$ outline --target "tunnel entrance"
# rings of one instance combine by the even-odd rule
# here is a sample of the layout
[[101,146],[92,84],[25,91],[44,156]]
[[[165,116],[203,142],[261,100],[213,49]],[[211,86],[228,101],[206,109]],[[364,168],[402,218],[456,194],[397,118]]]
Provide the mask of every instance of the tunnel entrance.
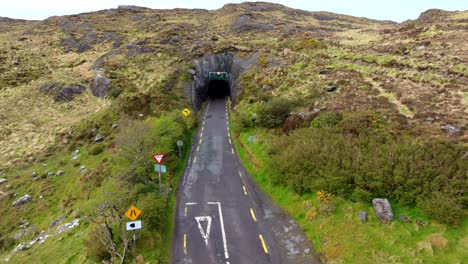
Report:
[[208,89],[207,94],[210,99],[219,99],[230,96],[230,86],[228,81],[222,80],[211,80],[208,84]]

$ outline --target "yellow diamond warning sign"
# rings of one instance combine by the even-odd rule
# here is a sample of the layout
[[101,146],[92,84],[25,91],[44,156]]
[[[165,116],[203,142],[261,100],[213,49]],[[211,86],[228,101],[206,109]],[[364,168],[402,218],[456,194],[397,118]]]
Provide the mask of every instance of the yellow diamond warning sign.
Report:
[[137,208],[135,206],[131,206],[127,211],[125,214],[125,216],[129,218],[129,219],[133,221],[136,220],[141,213],[141,211]]
[[190,114],[190,110],[187,108],[186,108],[181,112],[186,116],[188,116]]

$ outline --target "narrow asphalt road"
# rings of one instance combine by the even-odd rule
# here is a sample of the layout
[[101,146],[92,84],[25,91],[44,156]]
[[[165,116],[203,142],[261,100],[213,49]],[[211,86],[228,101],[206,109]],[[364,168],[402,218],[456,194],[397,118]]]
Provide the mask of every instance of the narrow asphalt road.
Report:
[[223,263],[237,264],[262,263],[319,263],[311,246],[305,239],[294,221],[271,201],[255,184],[246,172],[239,159],[232,140],[229,129],[229,104],[227,99],[217,99],[207,103],[189,160],[178,190],[175,226],[171,259],[173,263],[189,263],[200,264]]

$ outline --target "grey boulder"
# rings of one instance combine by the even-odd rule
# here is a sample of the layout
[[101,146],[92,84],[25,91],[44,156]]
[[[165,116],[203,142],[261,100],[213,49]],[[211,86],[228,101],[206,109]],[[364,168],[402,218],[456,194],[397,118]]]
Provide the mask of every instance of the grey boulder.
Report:
[[384,222],[388,222],[392,221],[394,216],[393,213],[392,209],[389,202],[386,198],[374,198],[372,201],[373,206],[376,214],[379,219]]
[[57,174],[55,175],[60,176],[64,174],[64,171],[60,170],[55,173]]
[[99,135],[96,135],[95,139],[94,137],[94,142],[96,143],[104,141],[105,137],[101,135],[97,134]]
[[29,194],[27,194],[17,200],[13,202],[12,206],[14,207],[26,204],[30,202],[31,202],[32,198]]
[[365,223],[366,221],[367,223],[367,212],[363,211],[359,211],[361,212],[358,212],[358,216],[361,220],[361,221]]
[[86,87],[82,85],[73,85],[66,87],[60,91],[58,93],[55,97],[55,100],[59,102],[69,102],[73,100],[74,96],[82,93],[86,90]]
[[8,181],[6,179],[2,178],[0,178],[0,184],[6,183]]
[[108,90],[110,86],[111,82],[110,79],[107,78],[100,75],[97,75],[94,80],[91,86],[91,89],[94,96],[99,97],[103,97],[108,95]]

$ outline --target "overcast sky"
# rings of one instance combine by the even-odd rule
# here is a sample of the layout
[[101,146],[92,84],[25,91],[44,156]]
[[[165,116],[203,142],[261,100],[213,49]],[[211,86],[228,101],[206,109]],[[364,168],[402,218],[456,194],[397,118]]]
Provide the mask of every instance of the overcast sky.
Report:
[[[239,3],[244,1],[233,0],[229,1],[219,0],[76,0],[72,1],[60,0],[0,0],[0,16],[6,17],[28,19],[39,19],[41,20],[54,15],[67,15],[112,8],[116,8],[119,5],[136,5],[148,7],[156,9],[189,8],[217,9],[228,3]],[[422,11],[432,8],[436,8],[448,10],[468,10],[468,0],[272,0],[268,2],[278,3],[295,8],[312,11],[327,11],[355,16],[384,20],[391,20],[399,22],[409,19],[416,19]]]

